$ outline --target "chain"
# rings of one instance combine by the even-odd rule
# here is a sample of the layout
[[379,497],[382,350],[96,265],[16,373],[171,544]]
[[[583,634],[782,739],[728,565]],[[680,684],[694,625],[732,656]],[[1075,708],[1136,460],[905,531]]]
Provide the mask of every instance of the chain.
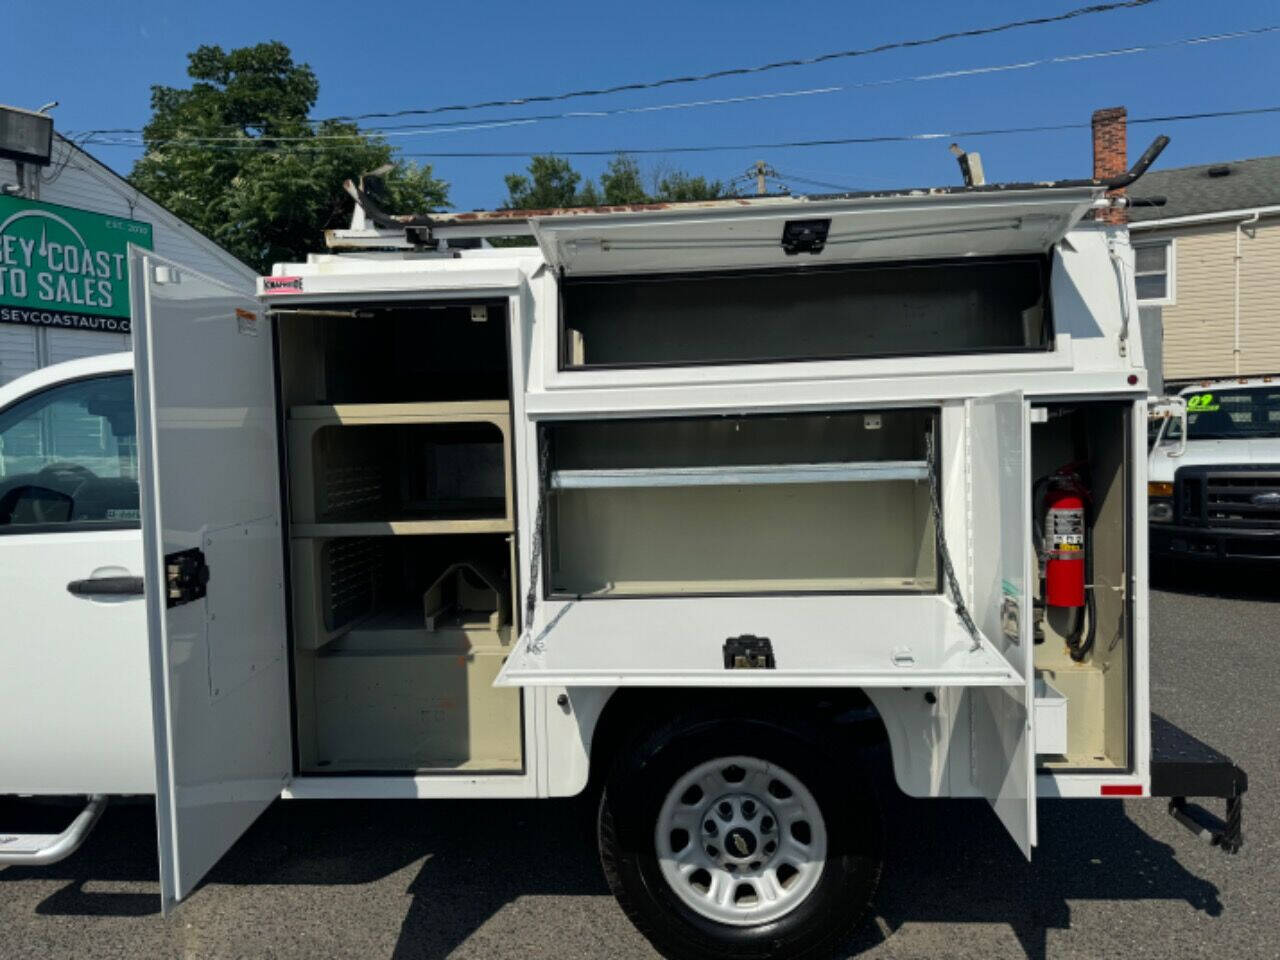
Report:
[[931,430],[925,433],[926,451],[931,507],[935,528],[935,536],[946,585],[951,594],[957,615],[973,641],[973,651],[981,647],[981,633],[970,615],[961,593],[945,537],[940,500],[937,460],[934,443],[934,434]]
[[[526,597],[524,624],[524,632],[531,635],[537,600],[537,593],[544,536],[549,455],[549,444],[540,436],[537,441],[538,447],[538,468],[536,504],[530,555],[529,585]],[[534,643],[530,642],[530,652],[542,653],[542,642]]]

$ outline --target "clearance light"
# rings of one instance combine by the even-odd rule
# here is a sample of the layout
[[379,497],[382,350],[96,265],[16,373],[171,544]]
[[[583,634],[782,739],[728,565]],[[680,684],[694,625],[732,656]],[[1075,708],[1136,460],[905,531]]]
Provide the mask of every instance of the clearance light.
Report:
[[1100,792],[1101,796],[1143,796],[1143,788],[1141,784],[1103,784],[1100,788]]

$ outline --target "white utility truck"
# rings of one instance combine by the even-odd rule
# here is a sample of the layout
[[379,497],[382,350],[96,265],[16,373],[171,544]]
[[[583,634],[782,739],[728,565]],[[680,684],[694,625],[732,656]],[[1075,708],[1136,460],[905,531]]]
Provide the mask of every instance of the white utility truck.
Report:
[[1255,377],[1203,382],[1184,387],[1177,396],[1152,406],[1165,407],[1149,459],[1149,516],[1152,557],[1162,560],[1192,560],[1260,562],[1280,560],[1280,377]]
[[[163,908],[185,897],[266,806],[278,798],[536,798],[595,792],[604,871],[625,909],[662,952],[679,957],[815,957],[831,951],[866,911],[880,873],[879,801],[862,760],[867,743],[887,744],[899,789],[915,797],[984,797],[1027,857],[1037,842],[1037,798],[1168,797],[1183,823],[1209,822],[1183,796],[1227,798],[1226,826],[1195,827],[1228,850],[1238,849],[1244,775],[1223,756],[1151,717],[1148,700],[1146,383],[1135,306],[1132,256],[1124,230],[1085,218],[1152,162],[1159,140],[1126,178],[821,197],[782,197],[609,208],[389,217],[361,185],[352,229],[330,232],[331,253],[276,267],[255,292],[231,289],[141,248],[131,253],[134,353],[47,369],[0,390],[0,661],[10,682],[0,703],[0,762],[0,793],[86,795],[89,803],[62,835],[0,836],[0,862],[46,863],[74,850],[110,794],[155,794]],[[491,248],[483,239],[524,234],[537,245]]]

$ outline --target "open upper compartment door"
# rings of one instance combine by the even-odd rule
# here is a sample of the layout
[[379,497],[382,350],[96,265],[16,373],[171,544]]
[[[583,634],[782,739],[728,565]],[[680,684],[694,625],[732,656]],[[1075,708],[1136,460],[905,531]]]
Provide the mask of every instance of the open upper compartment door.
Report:
[[727,269],[747,269],[819,264],[1041,254],[1058,241],[1086,212],[1102,187],[1061,187],[831,199],[776,198],[711,201],[699,204],[658,205],[619,213],[586,211],[531,218],[531,226],[547,262],[569,277]]
[[500,674],[499,683],[524,686],[911,687],[1023,684],[1023,679],[987,637],[969,635],[950,599],[940,593],[929,437],[939,429],[939,410],[807,411],[784,414],[556,422],[539,425],[540,463],[545,479],[533,528],[543,535],[535,615]]
[[165,910],[186,895],[280,792],[292,771],[278,452],[270,322],[254,298],[145,250],[131,248],[130,259],[142,515],[157,773],[157,818],[162,904]]
[[1028,405],[1020,391],[969,401],[966,410],[970,443],[970,488],[968,492],[971,514],[973,615],[979,627],[1018,676],[1019,683],[995,689],[970,690],[968,697],[972,720],[969,768],[980,792],[986,797],[1026,857],[1036,842],[1036,805],[1034,729],[1034,674],[1031,629],[1030,439]]

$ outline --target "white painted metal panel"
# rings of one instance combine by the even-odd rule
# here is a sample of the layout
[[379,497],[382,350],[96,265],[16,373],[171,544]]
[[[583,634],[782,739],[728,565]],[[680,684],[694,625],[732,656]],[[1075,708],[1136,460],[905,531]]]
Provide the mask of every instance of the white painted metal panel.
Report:
[[977,790],[985,796],[1026,857],[1036,843],[1035,745],[1033,732],[1034,682],[1031,629],[1032,605],[1030,594],[1030,515],[1029,416],[1023,394],[1014,392],[968,402],[970,533],[972,540],[971,590],[974,620],[1018,675],[1016,686],[969,691],[971,770]]
[[[546,602],[540,606],[533,631],[521,639],[496,680],[498,686],[739,686],[754,687],[1023,685],[1023,679],[985,639],[976,647],[957,619],[951,603],[936,594],[899,596],[846,595],[617,598]],[[725,670],[722,647],[727,638],[746,633],[771,639],[777,668],[769,670]]]
[[[1083,188],[990,192],[808,201],[711,209],[692,208],[538,218],[530,222],[547,262],[569,275],[586,275],[774,267],[877,260],[905,260],[1040,253],[1050,249],[1087,210],[1097,189]],[[818,219],[831,219],[825,247],[820,253],[788,255],[780,245],[785,222]]]
[[139,576],[143,569],[141,537],[136,529],[28,533],[0,537],[0,596],[2,600],[0,659],[4,673],[4,691],[0,701],[0,792],[44,794],[150,794],[155,780],[145,613],[141,596],[76,597],[67,590],[69,581],[96,576]]
[[[190,891],[288,782],[291,762],[277,437],[269,322],[254,298],[156,255],[133,248],[130,256],[141,464],[142,509],[157,760],[157,812],[162,902],[166,909]],[[203,550],[210,573],[206,598],[165,608],[165,555],[193,548]]]

